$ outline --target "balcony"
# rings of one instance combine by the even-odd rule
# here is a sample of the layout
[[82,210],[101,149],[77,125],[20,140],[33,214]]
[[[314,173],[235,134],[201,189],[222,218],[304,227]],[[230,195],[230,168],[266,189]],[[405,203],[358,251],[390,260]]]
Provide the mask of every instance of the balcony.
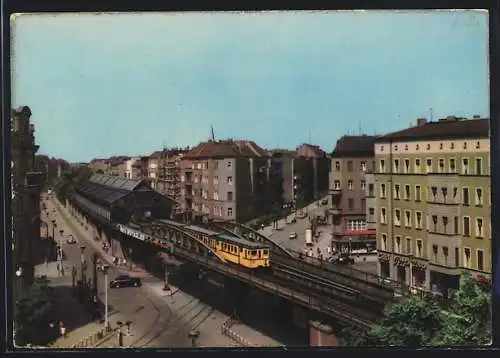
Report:
[[340,197],[342,194],[342,190],[340,189],[330,189],[329,192],[332,196],[336,197]]

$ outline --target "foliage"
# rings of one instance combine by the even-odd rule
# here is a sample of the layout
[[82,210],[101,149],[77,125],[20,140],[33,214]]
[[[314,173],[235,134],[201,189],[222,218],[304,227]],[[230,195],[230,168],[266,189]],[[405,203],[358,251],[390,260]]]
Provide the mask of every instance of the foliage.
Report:
[[55,302],[53,288],[43,285],[34,284],[25,295],[21,296],[15,305],[15,312],[14,319],[16,330],[15,343],[19,346],[26,346],[27,344],[36,345],[45,345],[57,338],[58,334],[57,318],[55,308]]
[[67,197],[70,190],[71,190],[72,186],[88,178],[92,173],[91,169],[86,166],[80,166],[76,167],[71,167],[61,172],[61,177],[57,179],[54,185],[54,190],[57,197],[59,201],[64,202]]
[[361,332],[351,328],[346,328],[342,332],[341,344],[345,346],[401,346],[410,347],[433,346],[449,346],[466,345],[470,346],[488,344],[491,340],[491,290],[482,283],[475,281],[470,273],[464,273],[461,278],[460,288],[452,293],[451,297],[455,304],[446,310],[442,309],[436,300],[429,298],[411,297],[405,300],[388,305],[384,311],[384,316],[379,323],[367,332]]

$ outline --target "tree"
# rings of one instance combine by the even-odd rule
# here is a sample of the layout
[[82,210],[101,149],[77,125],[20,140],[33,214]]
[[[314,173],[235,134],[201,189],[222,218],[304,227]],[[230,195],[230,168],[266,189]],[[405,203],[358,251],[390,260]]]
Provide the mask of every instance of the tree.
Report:
[[34,284],[30,287],[28,292],[19,298],[15,305],[15,313],[14,318],[16,334],[15,339],[16,346],[26,346],[27,344],[38,345],[45,345],[58,338],[58,329],[53,288],[43,285]]
[[390,304],[385,308],[383,317],[379,323],[367,332],[362,332],[349,328],[343,329],[341,344],[347,346],[401,346],[410,347],[433,346],[472,345],[488,344],[491,340],[491,290],[481,282],[476,282],[470,273],[464,273],[461,278],[460,288],[451,294],[451,298],[455,302],[452,306],[445,310],[432,298],[411,297],[403,301]]

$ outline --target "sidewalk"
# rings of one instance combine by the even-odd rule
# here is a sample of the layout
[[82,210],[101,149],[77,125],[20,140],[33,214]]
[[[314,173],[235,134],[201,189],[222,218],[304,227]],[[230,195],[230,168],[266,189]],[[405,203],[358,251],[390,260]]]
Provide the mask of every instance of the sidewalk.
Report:
[[140,267],[136,267],[132,262],[132,270],[129,269],[127,264],[123,266],[113,264],[113,256],[105,252],[100,242],[96,242],[93,237],[90,230],[86,230],[79,224],[76,221],[70,214],[66,208],[55,198],[51,198],[51,201],[62,219],[66,225],[76,229],[78,236],[85,238],[85,243],[91,246],[93,251],[99,254],[108,265],[113,266],[122,274],[131,275],[129,276],[143,278],[152,277],[152,275]]

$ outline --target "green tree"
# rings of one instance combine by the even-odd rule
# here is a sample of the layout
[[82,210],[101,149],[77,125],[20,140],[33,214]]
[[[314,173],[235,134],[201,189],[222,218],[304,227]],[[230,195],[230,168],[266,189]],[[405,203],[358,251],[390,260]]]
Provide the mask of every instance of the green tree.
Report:
[[491,291],[488,286],[474,280],[470,273],[464,273],[461,278],[460,288],[451,294],[451,298],[455,303],[446,310],[441,307],[436,300],[429,298],[411,297],[402,301],[390,304],[385,308],[383,317],[380,322],[367,332],[362,332],[348,328],[344,329],[342,333],[341,344],[347,346],[400,346],[411,347],[434,346],[473,345],[488,344],[491,340]]
[[19,298],[15,305],[15,311],[14,318],[16,334],[15,337],[15,343],[19,346],[26,346],[27,344],[38,345],[45,345],[56,339],[58,335],[57,321],[53,288],[43,285],[34,284],[30,288],[27,293]]

